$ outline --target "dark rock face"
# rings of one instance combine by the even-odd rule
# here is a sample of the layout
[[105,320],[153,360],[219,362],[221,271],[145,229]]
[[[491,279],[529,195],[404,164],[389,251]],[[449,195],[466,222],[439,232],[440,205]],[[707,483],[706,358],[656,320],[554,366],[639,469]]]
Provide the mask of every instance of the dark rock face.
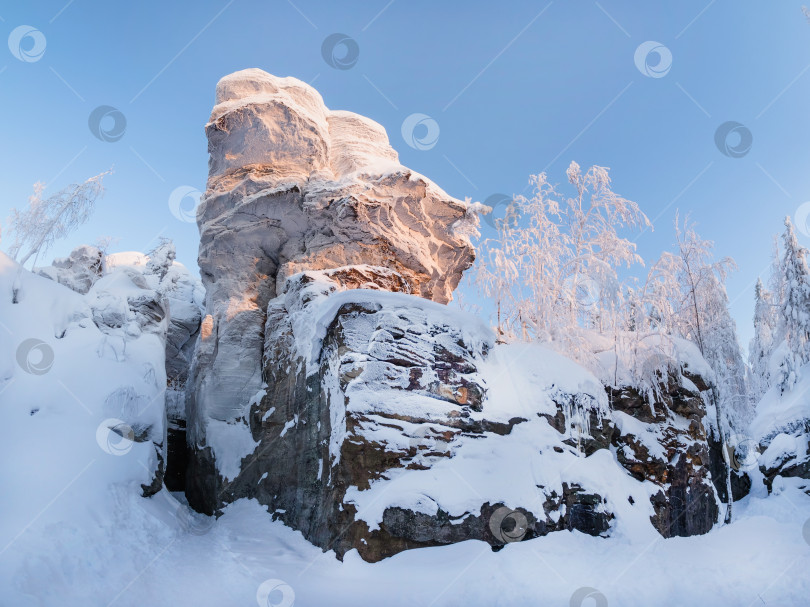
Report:
[[[485,405],[488,387],[478,371],[493,344],[487,341],[470,341],[463,328],[448,315],[436,317],[438,305],[396,294],[383,305],[347,291],[327,273],[309,272],[290,280],[288,297],[272,301],[268,310],[264,365],[265,395],[251,406],[246,422],[257,449],[243,460],[237,477],[227,482],[218,474],[211,448],[198,449],[191,458],[187,482],[188,501],[202,512],[213,513],[229,502],[242,497],[255,498],[286,524],[300,530],[310,541],[341,556],[354,547],[365,560],[376,561],[406,549],[480,538],[494,547],[560,530],[577,530],[597,536],[607,533],[612,517],[603,498],[575,484],[563,483],[561,492],[549,490],[543,509],[547,515],[539,521],[529,508],[508,509],[504,504],[482,500],[479,509],[454,517],[440,508],[433,515],[393,505],[384,510],[379,528],[371,529],[346,494],[351,487],[364,492],[376,481],[387,481],[397,469],[427,470],[451,458],[462,440],[487,440],[491,436],[508,436],[525,418],[487,419]],[[291,363],[289,354],[298,352],[295,337],[295,310],[339,298],[322,337],[317,363],[308,365],[301,354]],[[596,439],[586,435],[579,447],[589,450],[608,447],[613,428],[608,418],[594,415],[591,427]],[[565,435],[565,417],[549,417]],[[567,402],[575,396],[556,393]],[[518,530],[500,527],[514,523]]]
[[[547,516],[547,521],[542,523],[542,532],[536,535],[542,535],[554,531],[566,530],[570,531],[575,530],[594,536],[599,536],[608,533],[613,515],[605,509],[604,499],[599,495],[584,492],[581,486],[563,482],[563,492],[559,497],[554,490],[544,504],[544,510]],[[556,512],[564,513],[556,523],[550,523],[550,515]]]
[[[728,499],[728,492],[726,478],[729,471],[729,464],[727,460],[728,453],[724,456],[722,443],[709,433],[708,439],[710,470],[714,486],[721,502],[726,503]],[[732,467],[730,474],[732,498],[735,502],[740,500],[749,494],[752,484],[751,478],[744,467],[738,466],[736,470]]]
[[[493,343],[471,340],[461,321],[435,304],[393,292],[380,299],[349,289],[329,271],[304,273],[289,279],[284,295],[269,302],[265,327],[263,369],[264,392],[252,402],[242,422],[256,448],[242,459],[236,476],[227,480],[219,471],[212,447],[204,445],[193,450],[186,479],[189,503],[210,515],[237,498],[256,498],[276,518],[299,530],[312,542],[341,556],[353,548],[367,561],[377,561],[407,549],[477,539],[487,542],[496,549],[508,543],[567,529],[598,536],[609,535],[614,516],[613,505],[597,492],[562,477],[561,488],[537,486],[543,517],[531,503],[516,507],[485,499],[470,511],[454,516],[439,505],[433,513],[396,505],[384,507],[378,526],[370,526],[351,496],[378,483],[393,483],[398,470],[431,470],[452,459],[460,444],[508,436],[530,419],[519,417],[504,420],[487,414],[488,387],[481,370]],[[558,412],[538,414],[559,436],[554,451],[585,459],[615,447],[619,463],[638,481],[650,480],[661,488],[651,499],[655,514],[650,521],[664,537],[705,534],[718,519],[717,499],[709,469],[709,452],[704,426],[705,410],[701,396],[678,383],[673,372],[652,404],[631,388],[610,391],[614,412],[594,406],[595,396],[584,393],[571,394],[553,387],[547,392]],[[316,342],[313,350],[301,337],[301,331]]]
[[[662,489],[650,499],[656,512],[651,520],[658,531],[665,537],[688,536],[707,533],[717,520],[719,511],[713,481],[712,462],[704,424],[706,412],[700,393],[691,390],[678,381],[676,372],[669,372],[666,383],[661,381],[654,403],[633,388],[608,389],[615,413],[616,429],[612,438],[618,460],[635,479],[653,481]],[[631,416],[636,423],[627,423],[621,415]]]
[[[323,338],[316,372],[308,375],[304,358],[290,359],[297,351],[289,309],[315,301],[325,293],[333,293],[342,285],[320,273],[304,273],[289,287],[297,294],[290,305],[280,298],[269,305],[263,376],[268,387],[263,398],[251,407],[247,422],[257,447],[253,455],[246,459],[238,477],[226,485],[217,474],[210,450],[198,450],[192,458],[188,490],[189,502],[203,512],[213,512],[224,503],[243,497],[254,497],[317,545],[335,550],[339,555],[356,546],[371,561],[415,545],[433,545],[470,538],[461,531],[475,527],[471,520],[460,528],[440,516],[426,518],[412,512],[387,511],[382,529],[370,533],[365,523],[354,521],[352,506],[343,502],[347,487],[365,488],[395,468],[419,468],[426,458],[450,458],[449,445],[461,435],[508,434],[520,418],[503,424],[471,416],[481,409],[487,388],[477,376],[477,366],[491,345],[466,342],[459,327],[433,324],[415,302],[413,307],[382,308],[378,303],[348,300],[337,308]],[[398,448],[373,436],[384,429],[395,429],[408,439]],[[386,401],[404,397],[413,407],[386,407]],[[403,533],[403,520],[411,520],[418,527]]]

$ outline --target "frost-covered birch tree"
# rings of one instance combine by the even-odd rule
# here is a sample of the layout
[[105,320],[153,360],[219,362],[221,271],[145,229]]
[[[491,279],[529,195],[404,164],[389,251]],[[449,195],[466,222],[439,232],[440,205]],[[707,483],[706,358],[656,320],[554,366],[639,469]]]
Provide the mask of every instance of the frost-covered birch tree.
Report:
[[608,169],[596,165],[583,173],[578,164],[572,161],[566,173],[573,193],[567,197],[549,182],[545,173],[530,178],[535,191],[531,197],[516,196],[508,208],[504,218],[496,221],[497,236],[482,243],[475,281],[481,292],[495,301],[498,334],[503,339],[531,339],[546,342],[576,358],[588,357],[589,350],[583,339],[582,329],[591,328],[610,334],[622,322],[624,295],[617,268],[642,262],[634,243],[619,234],[622,229],[648,226],[649,222],[636,203],[621,197],[612,190]]
[[[669,332],[694,342],[716,375],[712,384],[712,396],[715,419],[711,427],[712,433],[721,444],[727,444],[731,435],[746,428],[751,419],[751,408],[746,385],[747,371],[736,334],[736,326],[729,312],[729,302],[725,287],[726,274],[737,267],[731,258],[713,259],[713,243],[700,237],[687,217],[682,225],[676,215],[675,227],[676,237],[676,253],[664,253],[659,263],[669,277],[665,282],[671,285],[674,278],[675,291],[669,294],[669,305],[662,308],[664,322]],[[729,498],[725,521],[730,521],[732,507],[730,469],[726,481]]]
[[48,197],[43,197],[44,183],[35,183],[33,196],[29,197],[29,207],[22,211],[12,209],[10,223],[10,228],[15,238],[8,254],[23,266],[31,259],[34,265],[38,257],[46,252],[54,242],[66,236],[87,220],[93,211],[95,202],[104,193],[103,180],[111,171],[107,171],[91,178],[82,183],[69,186]]

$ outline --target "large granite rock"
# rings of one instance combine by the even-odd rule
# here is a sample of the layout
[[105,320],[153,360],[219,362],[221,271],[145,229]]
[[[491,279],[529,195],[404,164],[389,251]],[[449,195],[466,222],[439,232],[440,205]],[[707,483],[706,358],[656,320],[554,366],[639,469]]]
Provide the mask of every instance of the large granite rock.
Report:
[[[445,303],[475,256],[467,234],[478,224],[466,203],[450,197],[428,179],[400,165],[381,125],[349,112],[329,111],[316,90],[293,78],[278,78],[252,68],[228,76],[219,81],[215,106],[206,129],[210,153],[208,186],[197,213],[201,236],[199,263],[206,294],[206,314],[196,359],[194,385],[189,406],[195,418],[190,437],[195,445],[204,442],[208,420],[230,423],[244,414],[245,405],[261,387],[261,364],[268,302],[279,294],[287,278],[299,272],[362,265],[384,268],[388,273],[372,272],[362,287],[378,284]],[[388,285],[389,275],[395,275],[398,285]]]
[[603,383],[578,363],[539,345],[495,345],[494,333],[479,320],[444,305],[474,257],[468,236],[478,224],[471,205],[451,198],[429,180],[400,166],[381,126],[357,115],[327,110],[316,91],[297,80],[277,78],[255,69],[225,77],[217,86],[217,102],[207,128],[210,155],[208,187],[198,212],[201,239],[199,261],[206,292],[205,310],[188,383],[186,407],[189,447],[186,493],[191,506],[211,515],[239,498],[257,499],[271,514],[340,557],[355,548],[365,560],[377,561],[405,549],[479,539],[498,549],[508,543],[567,529],[604,537],[620,526],[622,534],[646,538],[706,532],[716,519],[716,499],[708,470],[703,405],[698,388],[674,374],[649,417],[650,403],[628,389],[618,389],[610,401]]

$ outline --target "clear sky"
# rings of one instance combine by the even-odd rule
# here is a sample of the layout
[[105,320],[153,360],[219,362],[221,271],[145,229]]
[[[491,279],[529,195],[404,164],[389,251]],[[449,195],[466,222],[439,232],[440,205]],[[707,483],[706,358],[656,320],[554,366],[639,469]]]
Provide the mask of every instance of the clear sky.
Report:
[[[82,0],[0,1],[0,31],[10,42],[0,48],[0,102],[4,116],[0,152],[0,218],[26,203],[34,182],[45,182],[48,193],[114,166],[105,195],[89,223],[51,253],[65,255],[74,245],[106,235],[118,238],[115,250],[147,250],[159,234],[175,239],[179,260],[196,269],[197,227],[174,216],[169,200],[177,188],[205,190],[207,155],[204,131],[220,76],[254,66],[280,76],[292,75],[317,87],[329,107],[357,112],[384,124],[403,164],[431,177],[451,195],[483,201],[495,193],[522,193],[531,174],[546,170],[553,181],[564,182],[567,163],[610,166],[616,192],[638,202],[656,226],[638,239],[640,254],[652,260],[673,242],[672,222],[675,211],[690,212],[703,236],[715,241],[718,254],[734,257],[740,266],[727,285],[743,345],[751,336],[753,281],[767,270],[773,233],[810,198],[808,99],[810,95],[810,27],[799,1],[709,0],[632,2],[628,0],[510,2],[371,0],[360,2],[227,0],[110,2]],[[426,114],[438,128],[438,139],[416,149],[403,139],[401,124],[414,113]],[[355,41],[335,48],[336,68],[323,57],[323,41],[337,32]],[[112,141],[102,141],[90,128],[91,115],[98,106],[109,106],[100,128]],[[716,130],[731,120],[741,124],[724,138],[726,155],[715,145]],[[424,121],[414,134],[425,141],[428,135]],[[810,235],[800,233],[801,242],[810,247]]]

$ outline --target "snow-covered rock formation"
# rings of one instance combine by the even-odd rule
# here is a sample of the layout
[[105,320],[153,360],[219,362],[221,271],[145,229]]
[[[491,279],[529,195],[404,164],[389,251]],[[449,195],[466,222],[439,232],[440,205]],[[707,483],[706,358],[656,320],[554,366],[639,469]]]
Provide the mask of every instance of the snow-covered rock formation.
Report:
[[[29,272],[0,252],[0,354],[0,388],[5,416],[2,425],[4,443],[19,445],[13,452],[30,462],[27,442],[36,447],[38,435],[59,424],[64,440],[59,463],[51,461],[52,466],[82,466],[102,456],[135,452],[126,462],[122,458],[107,460],[103,473],[110,482],[138,481],[143,496],[153,495],[161,488],[165,465],[166,432],[164,402],[166,375],[164,367],[167,320],[161,297],[136,269],[125,267],[94,278],[86,293],[85,268],[82,264],[57,266],[60,284]],[[91,247],[79,247],[68,259],[82,259]],[[5,491],[16,492],[14,480],[5,484]],[[95,437],[86,433],[88,425],[96,430]],[[54,488],[44,485],[44,492],[52,494]],[[79,286],[77,293],[63,285]],[[83,411],[81,416],[72,415],[76,409]],[[51,268],[40,272],[48,277]]]
[[774,482],[779,477],[793,477],[807,480],[803,487],[810,493],[810,402],[807,397],[810,387],[810,364],[802,368],[799,381],[789,390],[782,393],[779,386],[774,386],[767,391],[757,406],[757,414],[751,426],[751,437],[742,445],[745,449],[743,464],[750,466],[757,466],[769,491],[773,489]]
[[99,248],[87,245],[82,245],[74,249],[67,258],[55,258],[51,266],[37,268],[37,273],[53,280],[81,294],[85,294],[103,274],[105,269],[105,256]]
[[[536,344],[491,345],[491,334],[474,318],[408,295],[365,290],[327,292],[334,286],[327,271],[301,274],[289,288],[290,302],[310,300],[309,306],[294,306],[290,321],[309,360],[323,359],[326,391],[347,397],[345,434],[322,433],[323,444],[306,440],[319,429],[310,412],[280,398],[283,415],[270,411],[270,402],[256,403],[254,427],[278,465],[259,473],[249,460],[240,468],[239,493],[256,495],[229,505],[218,520],[193,514],[166,491],[142,498],[159,464],[149,436],[160,434],[162,400],[151,378],[159,376],[166,350],[155,332],[147,330],[126,342],[126,357],[120,361],[105,345],[111,327],[96,327],[87,298],[61,285],[23,270],[0,253],[0,449],[6,465],[0,467],[3,511],[0,523],[0,583],[4,605],[35,605],[254,604],[258,589],[288,581],[284,589],[300,605],[417,604],[567,604],[582,588],[613,605],[705,604],[708,587],[716,590],[712,605],[741,605],[764,596],[773,604],[804,604],[810,585],[801,564],[808,554],[803,532],[810,506],[796,478],[774,483],[774,495],[752,495],[735,507],[735,522],[703,536],[664,542],[650,520],[657,512],[650,498],[668,487],[665,479],[635,480],[618,461],[614,444],[619,420],[598,378],[564,357]],[[316,490],[318,470],[337,479],[332,494],[354,518],[343,540],[338,528],[330,538],[340,553],[353,542],[370,561],[405,547],[450,543],[430,550],[409,550],[371,566],[351,552],[340,563],[267,514],[273,486],[284,488],[274,513],[291,525],[311,514],[312,528],[302,528],[312,539],[316,511],[326,511]],[[657,424],[622,425],[622,434],[655,449]],[[493,553],[481,542],[457,540],[481,537],[495,546],[569,528],[583,533],[555,533]],[[107,271],[124,265],[141,272],[148,262],[144,255],[115,256]],[[339,464],[326,468],[332,437],[343,438]],[[692,423],[678,413],[665,413],[677,431]],[[674,570],[690,584],[648,583],[671,578]],[[282,512],[281,503],[292,503],[296,514]],[[468,382],[484,387],[481,401]],[[357,480],[357,486],[340,485],[340,478]],[[104,290],[111,296],[119,291],[108,283]]]
[[541,346],[495,346],[494,335],[481,321],[444,305],[474,258],[469,236],[478,224],[471,205],[451,198],[432,182],[400,165],[382,127],[364,117],[327,110],[316,90],[297,80],[246,69],[221,80],[209,125],[209,183],[198,212],[201,239],[199,259],[207,304],[190,377],[187,405],[190,457],[186,489],[190,504],[209,515],[240,498],[254,498],[317,545],[341,555],[354,548],[367,560],[378,560],[405,549],[481,538],[495,547],[562,529],[576,529],[592,535],[625,534],[640,538],[706,533],[717,519],[718,504],[709,469],[702,378],[676,358],[656,389],[644,395],[619,387],[612,392],[585,368]]
[[467,233],[473,224],[467,204],[452,198],[427,179],[400,165],[382,126],[353,113],[329,111],[315,89],[293,78],[277,78],[259,70],[245,70],[223,78],[217,86],[216,104],[206,129],[210,154],[208,187],[197,212],[201,236],[199,259],[201,275],[207,294],[203,333],[198,352],[192,408],[198,418],[193,435],[195,443],[212,445],[216,439],[205,430],[208,420],[229,425],[244,416],[246,404],[262,386],[263,330],[269,301],[281,294],[287,278],[304,270],[320,270],[365,264],[368,282],[444,303],[448,301],[464,270],[472,264],[474,255]]
[[[157,336],[165,350],[160,366],[161,379],[158,384],[165,396],[165,406],[154,407],[165,417],[165,437],[163,422],[153,435],[159,465],[146,493],[152,494],[159,490],[165,480],[171,489],[182,490],[184,485],[186,441],[185,436],[185,386],[197,337],[199,333],[204,293],[200,281],[191,275],[183,265],[176,262],[174,244],[165,240],[148,255],[132,252],[104,255],[97,247],[82,245],[73,250],[67,258],[54,260],[51,266],[37,268],[37,274],[56,281],[83,296],[94,323],[105,336],[100,355],[110,356],[121,362],[126,362],[128,345],[145,333]],[[118,396],[122,406],[130,406],[141,398],[128,388]],[[166,470],[167,460],[173,461],[173,466]],[[167,457],[167,450],[172,451],[171,458]]]

